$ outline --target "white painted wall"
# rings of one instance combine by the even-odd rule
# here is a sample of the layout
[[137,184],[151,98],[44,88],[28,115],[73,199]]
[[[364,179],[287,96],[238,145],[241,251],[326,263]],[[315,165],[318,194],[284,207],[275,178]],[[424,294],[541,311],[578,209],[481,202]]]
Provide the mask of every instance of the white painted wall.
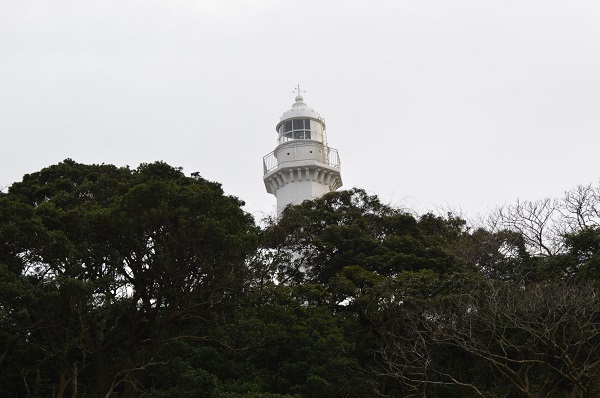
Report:
[[288,162],[293,162],[309,160],[313,160],[326,163],[328,159],[326,155],[327,147],[325,147],[321,144],[317,142],[311,142],[311,140],[293,140],[281,145],[277,147],[274,153],[279,165],[283,165]]
[[277,211],[279,215],[288,204],[299,204],[306,200],[317,198],[331,191],[330,190],[329,186],[315,181],[296,181],[291,183],[286,184],[278,190],[276,195],[277,199]]

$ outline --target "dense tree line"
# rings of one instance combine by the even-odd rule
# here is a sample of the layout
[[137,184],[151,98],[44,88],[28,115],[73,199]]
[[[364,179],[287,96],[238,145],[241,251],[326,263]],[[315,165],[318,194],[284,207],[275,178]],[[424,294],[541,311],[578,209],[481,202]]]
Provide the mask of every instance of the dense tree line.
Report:
[[593,186],[581,186],[557,200],[546,199],[499,208],[477,227],[454,215],[414,214],[383,204],[378,198],[358,189],[335,192],[285,209],[280,218],[266,221],[260,229],[238,199],[224,194],[220,185],[159,162],[132,169],[105,165],[85,165],[69,160],[26,176],[0,195],[0,397],[268,397],[592,397],[600,395],[600,190]]

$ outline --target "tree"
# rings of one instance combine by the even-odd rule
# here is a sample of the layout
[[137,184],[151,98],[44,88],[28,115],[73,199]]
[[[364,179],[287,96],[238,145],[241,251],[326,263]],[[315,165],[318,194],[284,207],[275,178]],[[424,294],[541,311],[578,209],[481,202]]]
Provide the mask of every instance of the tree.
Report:
[[597,395],[600,388],[598,377],[600,370],[600,307],[598,291],[589,285],[551,284],[537,284],[524,288],[503,282],[486,282],[476,286],[467,286],[460,293],[402,311],[402,323],[386,330],[387,344],[383,351],[383,358],[388,367],[388,373],[419,396],[439,396],[432,393],[437,386],[451,387],[483,397],[517,392],[525,397],[584,397]]
[[520,234],[523,238],[527,247],[532,255],[546,257],[555,255],[561,252],[563,248],[559,230],[561,215],[558,201],[548,198],[537,201],[518,201],[514,205],[499,207],[491,217],[492,230],[507,230],[514,231]]
[[566,192],[562,198],[556,199],[547,198],[535,201],[519,200],[513,205],[502,206],[498,208],[487,218],[487,230],[494,232],[508,230],[520,234],[530,254],[536,257],[551,257],[565,253],[566,249],[564,237],[568,235],[572,235],[584,230],[596,228],[600,225],[600,186],[595,187],[590,184],[578,186]]
[[243,368],[243,374],[233,378],[248,391],[248,378],[261,385],[262,391],[281,394],[290,394],[302,397],[369,397],[375,392],[368,373],[360,366],[354,337],[347,331],[361,329],[357,321],[346,314],[333,313],[324,303],[330,301],[330,294],[322,287],[314,285],[287,286],[273,284],[253,291],[247,298],[246,305],[237,312],[235,322],[228,323],[224,331],[230,346],[245,347],[242,351],[233,351],[230,356],[235,364],[251,364],[251,369]]
[[[13,184],[0,198],[0,262],[13,279],[27,282],[32,290],[45,292],[41,300],[30,300],[25,307],[26,315],[20,315],[19,304],[32,295],[25,291],[12,299],[3,294],[0,305],[8,322],[9,339],[2,350],[9,356],[13,353],[8,341],[17,338],[27,346],[38,347],[41,356],[20,369],[33,375],[52,368],[44,382],[54,385],[55,396],[82,394],[132,397],[148,387],[145,382],[150,369],[156,365],[154,356],[165,342],[183,338],[199,339],[215,345],[220,344],[207,336],[212,319],[233,306],[247,283],[246,258],[254,252],[258,232],[251,216],[239,209],[243,202],[224,194],[219,184],[209,182],[198,176],[186,177],[180,170],[162,163],[144,164],[134,170],[106,165],[83,165],[67,160],[24,177],[22,182]],[[34,376],[12,392],[42,386],[42,381]],[[40,391],[39,395],[50,395],[50,391]]]
[[[275,270],[281,285],[324,292],[317,303],[307,299],[304,304],[328,308],[337,318],[346,317],[353,320],[345,331],[357,348],[354,354],[363,369],[379,369],[378,356],[380,338],[378,325],[389,323],[396,316],[389,309],[412,302],[418,302],[452,292],[460,281],[477,270],[453,254],[453,245],[466,233],[464,221],[450,215],[447,219],[428,214],[416,218],[412,215],[382,204],[376,196],[368,195],[364,190],[353,189],[330,193],[318,199],[286,208],[278,222],[268,226],[266,230],[266,247],[271,267]],[[393,393],[394,386],[388,377],[372,379],[378,391],[385,394]]]
[[571,279],[593,283],[597,286],[600,281],[600,227],[587,227],[575,233],[565,235],[565,243],[568,251],[560,260],[568,271],[568,277]]
[[[267,248],[271,250],[272,262],[276,268],[280,282],[287,284],[315,283],[330,286],[341,275],[349,276],[356,275],[366,283],[366,274],[351,271],[359,269],[372,274],[372,278],[383,277],[393,277],[405,272],[418,272],[424,270],[431,270],[441,275],[461,270],[464,265],[448,251],[450,243],[463,233],[464,221],[452,218],[446,220],[427,213],[418,220],[414,216],[382,204],[377,197],[368,195],[364,190],[354,189],[346,191],[333,192],[313,201],[306,201],[300,205],[287,207],[277,223],[272,223],[265,231]],[[339,296],[340,302],[352,298]]]

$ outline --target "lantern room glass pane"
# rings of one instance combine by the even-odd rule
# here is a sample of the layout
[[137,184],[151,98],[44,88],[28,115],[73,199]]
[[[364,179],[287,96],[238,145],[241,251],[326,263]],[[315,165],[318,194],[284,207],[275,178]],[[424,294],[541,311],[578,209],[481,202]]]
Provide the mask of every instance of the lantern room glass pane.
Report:
[[304,128],[304,120],[302,119],[295,119],[297,120],[293,120],[293,130],[299,130]]
[[291,121],[286,121],[284,124],[284,131],[287,132],[292,130],[292,121],[290,120]]

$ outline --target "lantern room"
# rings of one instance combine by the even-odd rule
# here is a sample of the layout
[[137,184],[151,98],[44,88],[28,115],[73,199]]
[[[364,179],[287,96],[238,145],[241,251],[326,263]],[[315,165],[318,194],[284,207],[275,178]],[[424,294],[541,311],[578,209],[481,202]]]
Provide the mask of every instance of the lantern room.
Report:
[[276,127],[278,134],[278,145],[293,140],[313,140],[325,143],[325,124],[324,120],[314,109],[310,108],[304,103],[304,99],[301,95],[297,95],[291,109],[284,113]]

